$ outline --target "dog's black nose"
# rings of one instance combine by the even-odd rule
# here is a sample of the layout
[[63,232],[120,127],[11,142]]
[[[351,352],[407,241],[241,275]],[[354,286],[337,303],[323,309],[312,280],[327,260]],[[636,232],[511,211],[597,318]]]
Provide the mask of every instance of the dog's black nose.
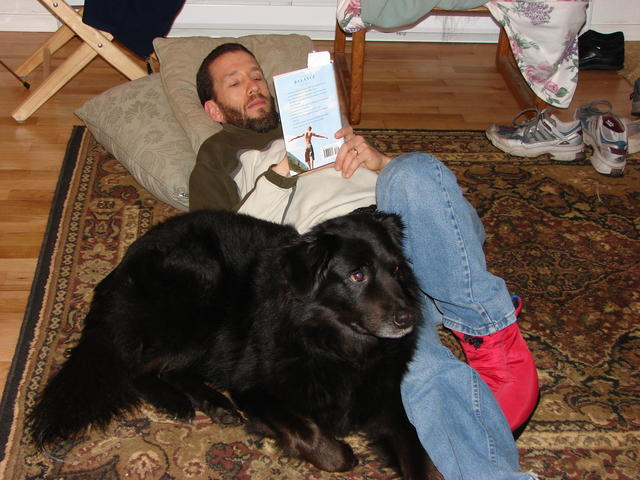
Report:
[[404,329],[413,326],[415,322],[413,314],[406,310],[402,310],[395,313],[393,323],[399,328]]

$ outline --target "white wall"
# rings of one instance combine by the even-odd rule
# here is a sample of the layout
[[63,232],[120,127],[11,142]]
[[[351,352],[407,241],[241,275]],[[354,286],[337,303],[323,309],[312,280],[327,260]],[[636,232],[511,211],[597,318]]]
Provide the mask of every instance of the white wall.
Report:
[[625,35],[625,39],[631,41],[640,41],[640,0],[592,0],[590,7],[590,21],[591,29],[604,33],[610,33],[616,31],[623,31]]
[[[299,33],[308,35],[314,39],[322,40],[332,39],[335,25],[336,0],[189,0],[175,22],[169,36],[205,35],[210,36],[235,36],[256,33]],[[496,42],[498,29],[490,18],[472,17],[437,17],[433,16],[406,31],[388,33],[372,32],[367,35],[367,40]],[[588,27],[604,33],[622,30],[627,40],[640,41],[640,0],[592,0],[588,16]],[[59,24],[36,0],[0,0],[0,31],[54,31]],[[83,4],[82,0],[69,0],[69,4]]]
[[52,31],[57,28],[55,19],[35,0],[0,0],[0,31]]

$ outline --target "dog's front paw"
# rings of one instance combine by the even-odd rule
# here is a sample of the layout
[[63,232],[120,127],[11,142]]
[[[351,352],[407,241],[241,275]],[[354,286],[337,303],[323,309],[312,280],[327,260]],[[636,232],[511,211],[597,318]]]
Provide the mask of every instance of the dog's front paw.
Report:
[[325,436],[312,451],[301,451],[303,457],[312,463],[318,468],[330,472],[342,472],[350,470],[358,464],[358,460],[350,446],[344,442],[326,437]]
[[176,404],[161,409],[166,412],[169,417],[173,420],[185,422],[191,422],[195,417],[196,412],[190,402],[189,403],[179,404],[181,405]]
[[167,391],[164,396],[154,398],[152,404],[155,408],[167,415],[171,420],[186,422],[191,422],[195,417],[195,409],[188,397],[183,395],[169,395]]
[[245,420],[241,413],[234,407],[228,408],[217,406],[208,406],[207,408],[203,408],[204,413],[211,418],[212,421],[224,425],[237,426],[243,424]]
[[242,424],[245,420],[241,413],[227,396],[208,386],[204,385],[197,390],[198,396],[195,395],[195,389],[190,392],[192,403],[196,409],[200,410],[212,419],[212,421],[224,425],[232,425],[236,426]]
[[347,471],[352,469],[358,464],[358,460],[353,451],[351,447],[347,444],[341,441],[336,441],[336,449],[340,453],[334,457],[333,453],[329,459],[333,464],[335,466],[335,470],[330,471]]

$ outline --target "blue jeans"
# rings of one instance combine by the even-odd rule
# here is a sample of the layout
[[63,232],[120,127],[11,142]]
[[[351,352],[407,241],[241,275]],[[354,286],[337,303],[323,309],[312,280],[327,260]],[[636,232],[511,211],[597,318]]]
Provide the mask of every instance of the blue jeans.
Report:
[[485,234],[476,212],[463,196],[454,176],[437,158],[421,153],[412,153],[397,157],[382,170],[376,185],[376,199],[379,210],[400,214],[406,226],[406,252],[424,293],[423,306],[425,321],[419,332],[418,347],[402,383],[402,397],[407,414],[435,465],[447,480],[462,479],[482,480],[533,479],[534,475],[519,472],[518,452],[508,424],[491,391],[475,370],[459,360],[439,341],[436,325],[442,324],[451,329],[472,335],[488,335],[515,322],[514,308],[504,281],[488,272],[482,247]]

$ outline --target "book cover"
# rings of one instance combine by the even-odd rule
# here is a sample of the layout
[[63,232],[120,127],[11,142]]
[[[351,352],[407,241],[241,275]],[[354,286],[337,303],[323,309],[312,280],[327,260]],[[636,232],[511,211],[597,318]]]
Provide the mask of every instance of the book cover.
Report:
[[334,138],[335,132],[342,127],[341,117],[333,64],[330,60],[329,52],[311,52],[307,68],[274,76],[274,82],[281,121],[290,169],[292,175],[308,171],[333,162],[343,141]]

